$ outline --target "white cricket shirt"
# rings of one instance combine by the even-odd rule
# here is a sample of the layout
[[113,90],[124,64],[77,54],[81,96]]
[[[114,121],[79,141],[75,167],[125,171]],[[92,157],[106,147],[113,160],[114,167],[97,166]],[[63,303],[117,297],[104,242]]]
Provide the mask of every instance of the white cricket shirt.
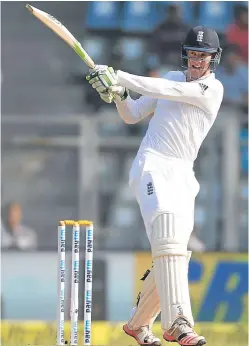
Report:
[[195,81],[186,82],[186,77],[184,72],[178,71],[171,71],[163,78],[154,78],[137,76],[121,71],[117,71],[118,84],[136,92],[144,96],[137,100],[133,100],[129,97],[124,101],[116,100],[116,106],[121,117],[128,123],[136,123],[151,114],[154,113],[144,137],[139,148],[138,155],[149,153],[157,154],[164,157],[177,158],[192,162],[196,159],[199,149],[215,120],[223,98],[223,87],[220,81],[217,80],[214,73]]

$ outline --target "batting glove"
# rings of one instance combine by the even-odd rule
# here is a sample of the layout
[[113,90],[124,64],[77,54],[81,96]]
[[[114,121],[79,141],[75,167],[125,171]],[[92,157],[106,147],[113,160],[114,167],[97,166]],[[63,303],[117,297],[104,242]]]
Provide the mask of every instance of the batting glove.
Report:
[[[112,96],[113,100],[117,96],[122,100],[126,99],[128,95],[128,91],[123,87],[117,85],[117,77],[116,73],[112,67],[109,67],[105,65],[95,65],[97,66],[93,69],[89,71],[90,73],[86,78],[89,82],[92,87],[99,93],[102,99],[106,102],[107,102],[103,97],[103,92],[105,95],[106,100],[106,93],[108,93]],[[108,103],[112,103],[111,99],[108,99]]]
[[99,92],[99,94],[102,100],[107,103],[112,103],[114,99],[114,98],[113,94],[112,94],[108,92]]

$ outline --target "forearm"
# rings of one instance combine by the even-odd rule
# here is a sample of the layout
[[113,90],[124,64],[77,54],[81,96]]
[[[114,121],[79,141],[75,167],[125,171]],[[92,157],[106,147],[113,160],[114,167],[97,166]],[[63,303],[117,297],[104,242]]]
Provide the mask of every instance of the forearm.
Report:
[[181,95],[179,91],[174,89],[174,85],[178,83],[161,78],[144,77],[131,74],[119,70],[117,73],[118,81],[117,79],[117,84],[139,93],[139,94],[149,96],[155,98],[165,98],[168,96],[174,96]]
[[115,102],[116,106],[117,109],[120,116],[126,124],[133,124],[137,123],[140,119],[139,118],[139,113],[136,107],[135,101],[130,98],[132,97],[128,96],[126,100],[122,101],[121,102],[120,98],[116,98]]
[[146,96],[143,96],[136,100],[133,100],[129,95],[125,100],[121,101],[117,96],[115,103],[120,116],[127,124],[134,124],[142,120],[148,116],[154,113],[157,101],[156,99],[153,99]]
[[158,99],[168,99],[168,100],[184,102],[198,106],[205,109],[205,102],[203,102],[204,98],[208,98],[208,92],[206,92],[204,96],[200,87],[198,83],[176,82],[161,78],[155,78],[138,76],[134,75],[121,71],[117,71],[117,83],[122,86],[141,94]]
[[135,100],[133,100],[129,95],[126,100],[122,101],[118,98],[116,98],[116,101],[115,101],[118,112],[120,116],[124,121],[127,124],[135,124],[139,122],[142,118],[142,116],[140,113]]

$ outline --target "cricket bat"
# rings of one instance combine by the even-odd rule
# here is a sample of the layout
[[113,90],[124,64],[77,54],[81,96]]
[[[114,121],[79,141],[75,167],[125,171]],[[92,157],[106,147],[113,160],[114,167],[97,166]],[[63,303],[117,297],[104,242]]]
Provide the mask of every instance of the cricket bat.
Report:
[[55,18],[49,14],[34,7],[28,4],[27,3],[26,7],[31,13],[48,27],[53,31],[72,48],[79,56],[89,67],[93,69],[95,67],[95,63],[94,62],[89,56],[78,41],[69,31],[64,25]]

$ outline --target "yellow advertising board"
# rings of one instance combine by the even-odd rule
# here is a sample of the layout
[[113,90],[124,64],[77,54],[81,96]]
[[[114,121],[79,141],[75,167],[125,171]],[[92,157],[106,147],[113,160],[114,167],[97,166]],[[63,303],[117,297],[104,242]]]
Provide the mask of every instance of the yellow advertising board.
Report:
[[[248,310],[247,306],[248,296],[248,258],[247,254],[213,253],[207,253],[203,254],[193,254],[189,267],[189,275],[190,291],[194,317],[197,322],[216,322],[239,323],[247,323],[248,319]],[[150,253],[137,253],[135,256],[135,281],[134,302],[141,287],[142,282],[139,280],[143,275],[146,270],[151,268],[152,259]]]

